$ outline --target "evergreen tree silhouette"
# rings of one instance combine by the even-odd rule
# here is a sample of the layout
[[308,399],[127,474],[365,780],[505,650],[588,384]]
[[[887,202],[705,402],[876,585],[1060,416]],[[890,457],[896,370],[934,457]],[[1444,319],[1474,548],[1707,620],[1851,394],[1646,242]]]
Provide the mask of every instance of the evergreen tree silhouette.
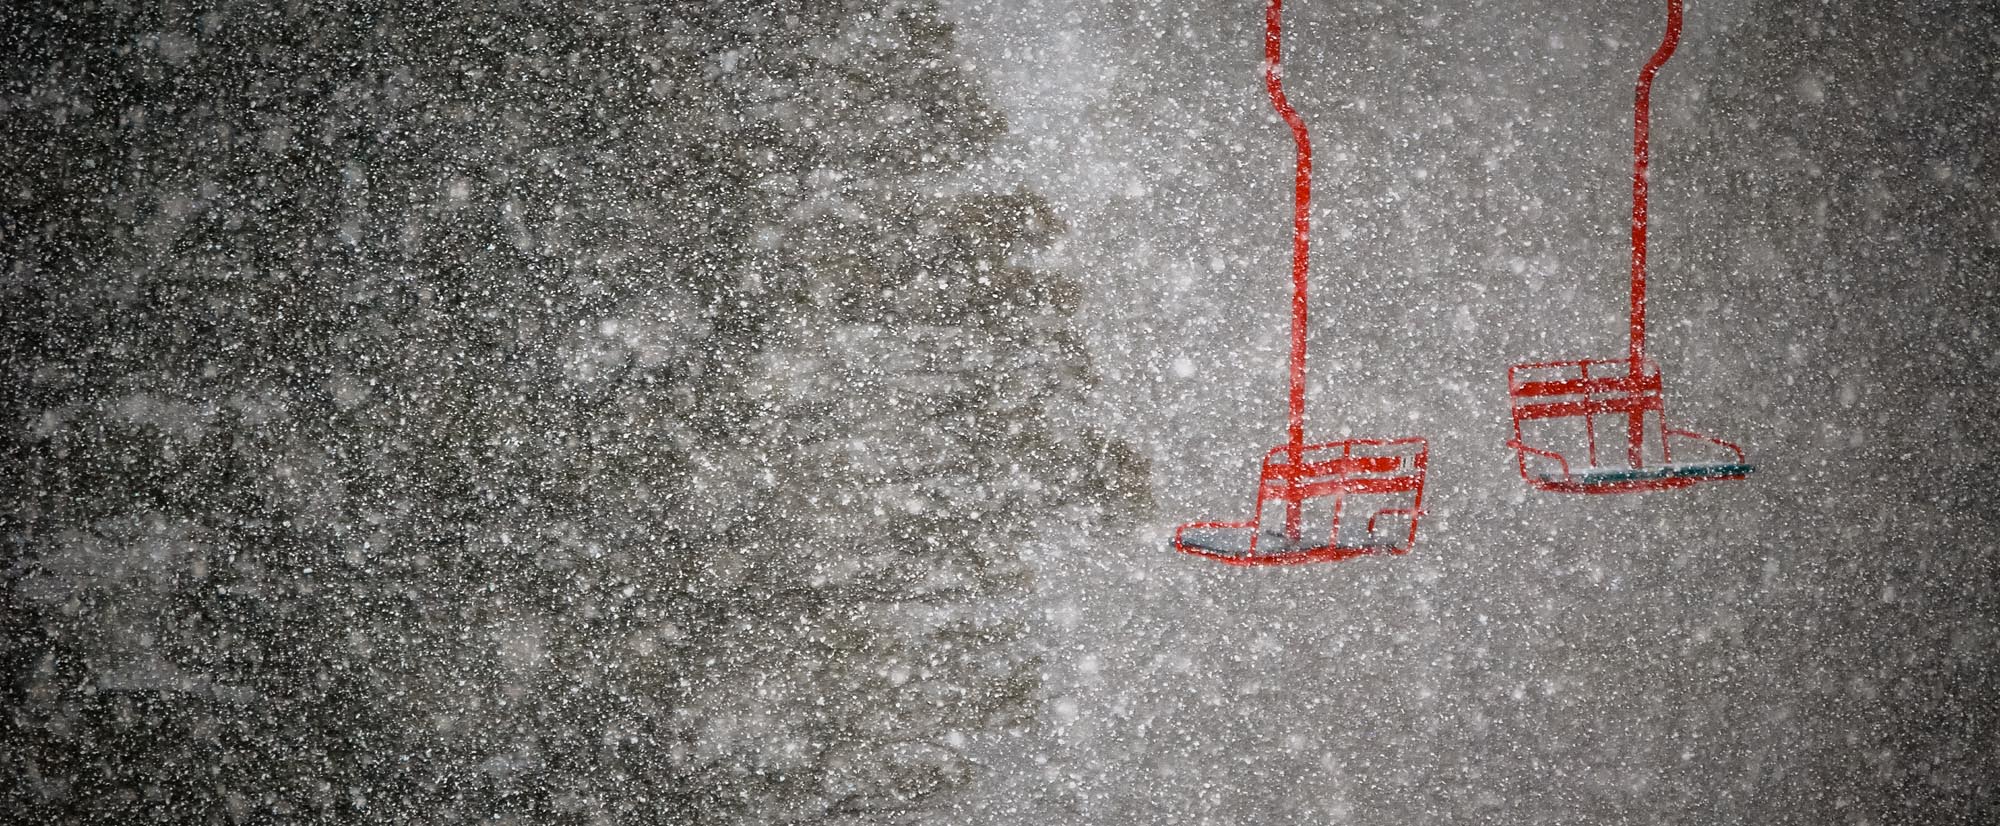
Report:
[[496,3],[486,8],[379,2],[193,7],[42,4],[0,16],[18,53],[4,80],[14,154],[5,159],[8,416],[26,431],[9,449],[20,478],[6,521],[10,808],[37,822],[460,821],[700,823],[935,816],[976,779],[963,739],[1024,724],[1037,683],[1014,604],[1029,581],[1016,551],[1061,506],[1107,515],[1143,497],[1144,467],[1131,448],[1066,418],[1092,379],[1070,320],[1078,285],[1020,262],[1060,228],[1035,194],[946,194],[935,182],[977,157],[1005,127],[951,53],[951,33],[932,3],[774,3]]

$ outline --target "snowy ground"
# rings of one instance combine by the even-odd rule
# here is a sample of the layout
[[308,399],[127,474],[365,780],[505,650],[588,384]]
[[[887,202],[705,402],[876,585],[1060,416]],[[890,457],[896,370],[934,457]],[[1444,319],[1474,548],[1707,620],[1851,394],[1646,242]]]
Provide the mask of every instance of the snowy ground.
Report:
[[1995,288],[2000,229],[1989,135],[1997,120],[1991,10],[1790,13],[1770,4],[1697,3],[1654,93],[1653,339],[1675,420],[1744,444],[1761,470],[1752,480],[1642,496],[1576,498],[1527,491],[1506,450],[1505,366],[1517,360],[1621,354],[1632,77],[1660,36],[1657,4],[1520,2],[1498,9],[1443,3],[1366,8],[1302,3],[1287,11],[1288,92],[1313,129],[1318,155],[1310,435],[1425,435],[1433,441],[1428,516],[1411,556],[1277,570],[1232,570],[1170,553],[1165,544],[1175,522],[1247,516],[1258,454],[1281,438],[1290,146],[1258,83],[1262,4],[954,0],[962,51],[989,79],[1013,131],[993,179],[1024,180],[1057,203],[1072,231],[1047,262],[1082,275],[1093,291],[1083,313],[1105,383],[1092,412],[1151,451],[1158,511],[1131,535],[1055,538],[1037,559],[1050,620],[1049,714],[1069,752],[1049,757],[1048,778],[1085,822],[1945,822],[1995,816],[1999,530],[1986,494],[2000,465]]

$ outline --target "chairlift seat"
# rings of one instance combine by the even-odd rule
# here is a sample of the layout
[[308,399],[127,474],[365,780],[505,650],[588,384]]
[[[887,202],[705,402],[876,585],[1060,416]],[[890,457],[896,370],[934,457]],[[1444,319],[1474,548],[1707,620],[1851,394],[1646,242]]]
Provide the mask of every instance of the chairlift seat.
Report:
[[[1618,493],[1681,488],[1708,481],[1743,479],[1755,470],[1734,443],[1665,425],[1663,383],[1657,363],[1645,358],[1635,372],[1629,359],[1586,359],[1513,365],[1508,374],[1514,433],[1507,446],[1515,448],[1522,478],[1538,490],[1569,493]],[[1675,457],[1673,441],[1704,443],[1712,451],[1719,446],[1728,456],[1693,460]],[[1559,443],[1540,428],[1572,422],[1572,437]],[[1600,439],[1601,416],[1623,432],[1613,439]]]
[[1419,437],[1390,439],[1350,439],[1307,445],[1301,449],[1298,470],[1293,470],[1287,446],[1274,447],[1265,454],[1260,472],[1255,518],[1241,522],[1198,522],[1179,526],[1173,539],[1176,550],[1234,565],[1280,565],[1343,560],[1370,554],[1405,554],[1413,544],[1421,505],[1429,445]]

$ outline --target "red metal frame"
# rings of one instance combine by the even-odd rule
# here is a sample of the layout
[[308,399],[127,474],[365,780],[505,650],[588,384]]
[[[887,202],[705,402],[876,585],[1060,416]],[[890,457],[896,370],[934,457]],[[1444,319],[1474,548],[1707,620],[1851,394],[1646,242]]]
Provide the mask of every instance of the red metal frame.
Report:
[[[1281,49],[1281,0],[1269,0],[1266,10],[1264,81],[1273,107],[1291,130],[1296,148],[1294,191],[1292,280],[1287,442],[1266,452],[1259,475],[1256,516],[1247,522],[1201,522],[1182,525],[1175,531],[1174,546],[1179,551],[1238,565],[1267,565],[1339,560],[1376,552],[1407,553],[1415,539],[1428,453],[1427,443],[1421,438],[1351,439],[1306,445],[1304,434],[1305,373],[1312,150],[1306,125],[1287,99],[1282,86]],[[1341,518],[1351,495],[1386,496],[1399,507],[1380,508],[1370,513],[1361,542],[1342,544]],[[1325,539],[1307,539],[1303,524],[1307,504],[1330,496],[1332,513]],[[1408,527],[1399,542],[1377,542],[1378,519],[1386,515],[1407,516]],[[1274,502],[1283,507],[1283,533],[1268,533],[1262,526],[1267,505]],[[1337,457],[1312,458],[1336,449]],[[1272,537],[1280,543],[1277,551],[1270,549]]]
[[[1621,493],[1683,488],[1704,481],[1744,478],[1751,469],[1741,448],[1733,443],[1665,424],[1663,384],[1658,365],[1647,359],[1635,372],[1627,359],[1586,359],[1513,365],[1508,371],[1514,433],[1506,445],[1516,450],[1521,477],[1536,489],[1566,493]],[[1532,446],[1525,431],[1541,421],[1579,419],[1583,432],[1583,456],[1576,462],[1561,452]],[[1597,417],[1621,418],[1626,429],[1624,465],[1609,464],[1600,457]],[[1735,460],[1676,464],[1673,448],[1675,439],[1705,442],[1728,450]],[[1537,473],[1531,470],[1531,456],[1537,467],[1554,470]]]
[[[1262,459],[1254,519],[1237,522],[1200,522],[1185,524],[1176,529],[1174,544],[1177,550],[1234,565],[1279,565],[1342,560],[1375,553],[1405,554],[1414,546],[1427,468],[1428,443],[1420,437],[1389,439],[1348,439],[1301,446],[1302,462],[1292,462],[1290,445],[1274,446]],[[1298,513],[1309,503],[1330,499],[1330,512],[1322,533],[1306,534]],[[1343,538],[1342,524],[1352,504],[1370,509],[1359,533],[1350,527]],[[1284,507],[1285,532],[1267,530],[1260,524],[1268,510]],[[1403,517],[1398,526],[1383,522],[1384,517]]]
[[[1646,356],[1646,283],[1650,110],[1650,91],[1657,72],[1676,50],[1682,25],[1683,0],[1668,0],[1667,27],[1659,47],[1641,70],[1635,87],[1632,191],[1630,305],[1627,359],[1592,359],[1516,364],[1508,370],[1514,432],[1507,445],[1515,449],[1522,478],[1536,489],[1572,493],[1621,493],[1689,487],[1697,482],[1744,478],[1751,470],[1740,447],[1726,441],[1666,426],[1660,368]],[[1578,463],[1560,452],[1530,445],[1523,428],[1542,421],[1581,417],[1586,462]],[[1674,464],[1669,437],[1704,440],[1734,452],[1735,461]],[[1624,465],[1600,462],[1596,417],[1607,413],[1625,418]],[[1554,461],[1557,473],[1535,473],[1530,470],[1531,456],[1543,467]],[[1614,375],[1592,374],[1593,365],[1614,369]],[[1647,426],[1649,414],[1656,426]]]

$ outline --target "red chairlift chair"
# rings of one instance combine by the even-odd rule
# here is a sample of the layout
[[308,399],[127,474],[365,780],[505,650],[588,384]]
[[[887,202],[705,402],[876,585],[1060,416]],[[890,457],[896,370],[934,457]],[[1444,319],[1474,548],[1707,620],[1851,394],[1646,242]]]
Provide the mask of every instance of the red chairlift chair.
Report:
[[[1514,435],[1506,444],[1515,450],[1521,476],[1531,487],[1552,492],[1604,494],[1682,488],[1701,482],[1744,478],[1754,470],[1738,445],[1668,425],[1665,420],[1663,386],[1659,366],[1645,355],[1645,282],[1650,89],[1655,75],[1676,49],[1682,22],[1682,0],[1668,0],[1667,28],[1663,41],[1639,75],[1635,96],[1633,202],[1631,240],[1631,305],[1627,359],[1588,359],[1516,364],[1508,372]],[[1675,442],[1703,447],[1706,458],[1690,461],[1676,455]],[[1624,449],[1599,450],[1599,430],[1608,427]]]
[[1292,130],[1297,150],[1293,249],[1288,440],[1263,456],[1252,519],[1238,522],[1197,522],[1179,526],[1172,542],[1178,551],[1234,565],[1278,565],[1342,560],[1373,553],[1405,554],[1413,547],[1420,515],[1428,451],[1427,442],[1418,437],[1379,439],[1357,438],[1307,444],[1304,438],[1304,411],[1307,310],[1308,235],[1310,221],[1311,147],[1305,124],[1286,99],[1281,82],[1280,53],[1281,0],[1271,0],[1267,6],[1265,80],[1274,108]]

